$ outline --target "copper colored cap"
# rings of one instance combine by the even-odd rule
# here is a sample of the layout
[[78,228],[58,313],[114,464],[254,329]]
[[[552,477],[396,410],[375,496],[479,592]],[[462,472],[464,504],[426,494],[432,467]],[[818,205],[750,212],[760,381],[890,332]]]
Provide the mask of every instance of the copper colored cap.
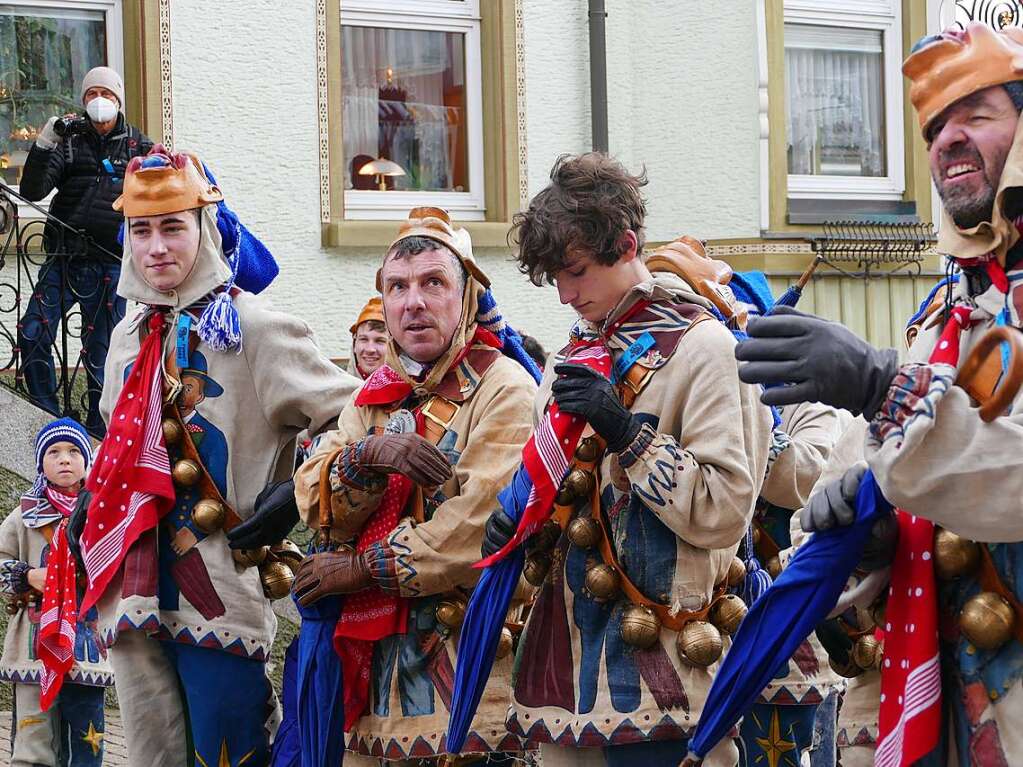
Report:
[[382,299],[379,297],[372,297],[363,308],[354,324],[350,326],[350,332],[353,336],[361,324],[368,321],[374,321],[385,322],[382,305]]
[[122,212],[128,218],[162,215],[202,207],[222,200],[223,196],[219,189],[208,181],[197,157],[186,153],[171,153],[161,145],[157,145],[144,157],[133,158],[126,170],[123,193],[113,204],[113,209]]
[[929,124],[944,110],[961,99],[985,88],[1023,79],[1023,29],[1012,27],[997,32],[981,22],[971,22],[962,33],[946,31],[942,36],[911,54],[904,63],[902,71],[911,81],[910,98],[917,111],[921,130],[926,140]]
[[[449,249],[457,256],[467,272],[486,288],[490,287],[490,281],[477,264],[472,253],[471,240],[467,231],[462,228],[455,229],[446,210],[434,207],[418,207],[411,210],[407,220],[401,224],[398,235],[388,247],[388,254],[399,241],[413,237],[423,237],[435,240]],[[376,280],[377,290],[382,289],[379,269]]]

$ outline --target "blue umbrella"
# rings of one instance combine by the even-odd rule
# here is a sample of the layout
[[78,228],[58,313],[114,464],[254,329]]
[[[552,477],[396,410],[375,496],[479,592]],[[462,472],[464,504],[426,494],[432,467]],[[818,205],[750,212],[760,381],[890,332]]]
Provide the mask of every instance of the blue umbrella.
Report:
[[[458,753],[463,746],[481,697],[489,679],[508,608],[524,566],[524,547],[519,546],[501,561],[485,569],[469,600],[459,640],[446,746],[449,752]],[[524,468],[520,466],[509,485],[497,495],[499,503],[511,519],[517,522],[523,513],[533,484]]]
[[883,497],[872,473],[868,470],[861,481],[856,498],[857,516],[852,525],[815,533],[796,553],[769,589],[752,605],[734,637],[730,650],[717,672],[689,747],[691,756],[702,759],[750,709],[758,696],[771,680],[779,666],[790,659],[798,646],[833,608],[849,576],[857,565],[874,523],[893,509]]
[[791,307],[795,307],[801,297],[803,289],[812,276],[816,269],[823,260],[820,256],[817,256],[809,266],[803,273],[795,285],[790,286],[776,302],[776,305],[782,305]]
[[298,699],[297,669],[298,665],[298,637],[292,639],[285,654],[282,684],[282,720],[274,739],[270,764],[274,767],[301,767],[301,751],[300,734],[297,715]]
[[295,685],[297,696],[297,717],[301,755],[301,767],[338,767],[342,764],[344,752],[344,720],[342,670],[341,660],[334,650],[333,635],[341,611],[342,599],[338,597],[326,597],[308,606],[298,606],[302,619],[298,642],[298,659]]

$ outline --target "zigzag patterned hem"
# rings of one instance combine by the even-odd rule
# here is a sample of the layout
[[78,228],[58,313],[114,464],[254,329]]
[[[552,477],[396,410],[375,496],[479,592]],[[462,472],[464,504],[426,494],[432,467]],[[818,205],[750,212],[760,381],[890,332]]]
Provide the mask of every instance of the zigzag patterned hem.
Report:
[[138,624],[126,615],[122,615],[117,622],[116,630],[106,630],[103,639],[108,648],[116,642],[117,635],[124,631],[141,631],[158,640],[180,642],[186,644],[224,651],[248,659],[265,662],[268,655],[268,646],[251,639],[247,640],[239,637],[227,644],[212,631],[198,637],[187,628],[183,628],[175,634],[152,613]]
[[[427,738],[423,736],[405,736],[400,739],[393,737],[364,737],[353,731],[346,746],[347,750],[363,755],[386,760],[398,760],[436,757],[446,754],[446,735],[434,733]],[[505,733],[503,739],[492,746],[493,739],[489,742],[476,732],[470,731],[459,754],[482,754],[494,752],[516,753],[523,750],[520,739],[509,733]]]
[[[67,675],[67,681],[76,684],[85,686],[108,687],[114,685],[114,678],[112,672],[86,671],[79,669],[72,669]],[[39,685],[41,674],[39,670],[18,671],[11,669],[0,670],[0,681],[18,684],[26,684]]]
[[[522,738],[527,749],[534,749],[543,743],[574,748],[600,748],[613,745],[621,745],[652,741],[685,740],[691,737],[695,726],[683,727],[666,715],[657,723],[646,729],[636,725],[630,719],[626,719],[617,726],[610,735],[604,735],[593,722],[588,722],[577,733],[569,723],[552,731],[544,720],[537,720],[531,723],[528,730],[523,729],[516,712],[510,712],[506,724],[508,731]],[[734,727],[729,736],[734,738],[739,733]]]
[[797,697],[796,692],[788,686],[783,686],[775,690],[770,691],[768,696],[762,693],[757,702],[775,705],[813,705],[822,703],[827,693],[816,687],[808,687],[803,693],[801,697]]

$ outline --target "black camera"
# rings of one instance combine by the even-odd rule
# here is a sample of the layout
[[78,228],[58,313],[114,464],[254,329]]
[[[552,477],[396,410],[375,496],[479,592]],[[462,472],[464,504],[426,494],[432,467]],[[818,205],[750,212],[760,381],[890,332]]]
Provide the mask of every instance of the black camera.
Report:
[[88,124],[88,118],[81,116],[76,116],[72,117],[62,117],[57,119],[53,126],[54,132],[62,138],[68,136],[81,133],[85,130]]

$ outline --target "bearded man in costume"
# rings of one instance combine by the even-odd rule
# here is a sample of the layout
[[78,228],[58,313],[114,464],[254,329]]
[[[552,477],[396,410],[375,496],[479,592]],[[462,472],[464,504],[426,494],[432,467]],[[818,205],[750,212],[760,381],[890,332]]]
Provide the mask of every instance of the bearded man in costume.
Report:
[[[544,765],[680,764],[726,639],[712,621],[729,624],[737,606],[724,595],[737,546],[747,531],[767,465],[772,421],[770,411],[757,403],[758,389],[740,383],[731,353],[735,338],[712,313],[712,304],[673,273],[651,274],[641,259],[645,205],[640,192],[645,181],[602,154],[559,159],[548,185],[515,220],[520,269],[536,284],[555,282],[561,300],[580,314],[564,349],[553,355],[536,399],[536,448],[549,472],[523,457],[534,488],[517,530],[504,509],[491,516],[484,553],[494,562],[530,534],[524,577],[540,588],[518,647],[509,731],[540,749]],[[711,764],[734,765],[739,755],[730,737],[711,752]]]
[[[931,753],[939,763],[1012,764],[1023,759],[1020,646],[1023,635],[1020,493],[1019,457],[1023,451],[1023,418],[997,405],[982,416],[970,399],[987,400],[1003,372],[1000,354],[989,355],[977,374],[953,384],[984,333],[1001,324],[1021,328],[1020,190],[1023,186],[1023,84],[1023,32],[1012,28],[998,32],[978,23],[919,41],[902,69],[913,82],[910,92],[929,150],[932,175],[944,206],[937,250],[948,254],[962,273],[947,303],[924,320],[905,364],[900,365],[895,350],[876,350],[837,324],[792,312],[751,323],[751,340],[737,349],[743,380],[791,385],[766,391],[764,401],[817,400],[862,413],[869,422],[864,454],[882,492],[898,509],[899,540],[892,564],[885,619],[877,764],[909,763]],[[855,466],[809,501],[811,528],[848,524],[854,515],[853,497],[862,469]]]
[[[480,574],[475,570],[485,525],[498,492],[510,479],[532,425],[531,408],[539,373],[497,311],[486,276],[474,260],[467,231],[452,227],[445,210],[418,207],[412,211],[385,257],[377,278],[389,336],[386,363],[371,374],[340,416],[337,431],[324,435],[315,454],[299,469],[295,479],[299,507],[310,526],[324,525],[336,542],[354,541],[354,548],[314,555],[303,562],[294,587],[300,604],[310,604],[330,594],[346,594],[334,639],[343,665],[345,729],[349,734],[347,764],[376,764],[379,758],[396,761],[443,755],[459,628],[467,596]],[[506,657],[495,669],[463,752],[471,754],[519,750],[520,741],[503,730],[512,662]]]
[[273,310],[258,294],[277,273],[271,256],[224,204],[221,191],[196,157],[158,148],[128,165],[123,194],[114,205],[125,214],[124,261],[117,294],[142,305],[135,315],[119,323],[112,336],[101,408],[109,429],[87,487],[92,493],[79,544],[89,581],[84,605],[99,604],[100,628],[120,683],[117,690],[131,763],[151,767],[182,767],[187,764],[268,764],[269,728],[276,706],[264,666],[277,625],[267,595],[285,596],[292,575],[286,564],[264,548],[233,557],[224,534],[254,515],[259,490],[274,480],[286,479],[293,465],[293,442],[298,431],[322,429],[344,405],[356,382],[321,355],[306,323]]

